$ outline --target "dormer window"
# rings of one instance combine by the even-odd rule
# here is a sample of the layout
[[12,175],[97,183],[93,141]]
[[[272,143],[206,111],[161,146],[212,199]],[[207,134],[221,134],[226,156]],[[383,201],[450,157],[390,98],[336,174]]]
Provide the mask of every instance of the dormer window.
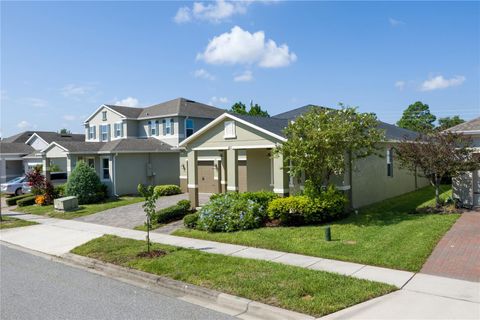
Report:
[[107,120],[107,111],[102,111],[102,120],[105,121]]

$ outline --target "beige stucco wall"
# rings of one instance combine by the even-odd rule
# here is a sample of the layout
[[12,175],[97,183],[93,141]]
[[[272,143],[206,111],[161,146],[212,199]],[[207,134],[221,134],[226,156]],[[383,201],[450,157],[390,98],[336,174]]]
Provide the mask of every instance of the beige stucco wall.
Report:
[[[114,135],[114,124],[118,122],[122,122],[123,117],[107,108],[103,107],[104,108],[99,109],[95,115],[88,121],[88,126],[96,126],[96,140],[89,140],[88,131],[87,127],[85,131],[87,141],[101,141],[100,138],[101,138],[100,125],[106,125],[110,124],[110,133],[109,137],[111,140],[115,138]],[[103,111],[107,111],[107,120],[103,122],[102,113]],[[125,125],[124,127],[124,134],[125,132]]]
[[36,150],[42,150],[48,146],[48,143],[41,139],[36,136],[30,140],[28,144],[33,148]]
[[61,148],[55,145],[48,150],[47,149],[46,156],[48,158],[66,158],[66,151]]
[[270,158],[271,151],[266,149],[251,149],[247,151],[247,187],[248,191],[273,190],[273,187],[271,173],[271,166],[273,161]]
[[[353,207],[356,208],[370,204],[403,194],[415,190],[415,177],[413,173],[408,170],[400,168],[398,161],[394,155],[393,164],[394,162],[393,177],[387,176],[387,162],[386,157],[381,157],[373,155],[366,158],[358,160],[353,164],[352,180],[352,191]],[[429,185],[428,180],[418,176],[417,183],[419,188]],[[392,146],[388,144],[382,144],[381,152],[386,156],[387,149]]]
[[[116,191],[118,195],[127,194],[136,194],[138,184],[151,184],[155,185],[164,184],[174,184],[179,185],[179,153],[133,154],[120,154],[115,158],[116,166],[115,172],[116,178]],[[147,178],[147,164],[151,162],[151,167],[153,175]]]

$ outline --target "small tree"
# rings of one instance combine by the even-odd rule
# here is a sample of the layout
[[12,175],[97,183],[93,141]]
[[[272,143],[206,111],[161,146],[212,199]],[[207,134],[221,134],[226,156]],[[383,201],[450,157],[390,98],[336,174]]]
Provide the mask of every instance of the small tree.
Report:
[[285,161],[290,163],[290,174],[299,177],[303,172],[310,181],[309,185],[318,192],[328,183],[333,174],[343,174],[348,161],[352,162],[357,159],[366,157],[374,153],[378,147],[378,143],[384,140],[384,131],[377,128],[378,122],[376,116],[370,113],[358,113],[356,108],[342,106],[342,110],[336,110],[316,107],[312,107],[310,111],[297,118],[286,127],[285,134],[288,140],[278,147],[274,152],[283,154]]
[[407,129],[423,133],[431,132],[434,128],[434,123],[436,119],[436,116],[430,113],[430,110],[428,105],[418,101],[410,105],[405,109],[401,118],[397,123],[398,126]]
[[156,202],[159,196],[154,190],[154,186],[146,186],[139,184],[137,188],[139,194],[145,197],[145,202],[142,206],[144,210],[146,216],[146,220],[145,225],[147,228],[146,243],[147,241],[147,253],[150,253],[150,248],[151,244],[150,240],[150,236],[149,236],[152,225],[151,221],[156,211]]
[[35,195],[39,195],[43,193],[43,189],[45,188],[45,185],[46,181],[45,176],[43,176],[41,172],[42,170],[42,165],[38,165],[33,168],[33,169],[26,173],[26,178],[28,183],[31,188],[32,193]]
[[71,134],[71,131],[65,128],[63,128],[59,130],[59,134]]
[[407,168],[413,172],[418,169],[422,171],[424,176],[429,179],[431,185],[435,187],[435,202],[437,208],[441,206],[440,197],[440,183],[443,177],[447,175],[453,176],[458,174],[463,171],[469,171],[475,169],[479,164],[473,159],[472,154],[468,147],[470,144],[470,139],[462,135],[453,133],[443,133],[438,132],[418,137],[414,142],[405,140],[400,143],[397,148],[397,154],[401,167]]
[[247,115],[248,113],[246,109],[246,105],[239,101],[239,102],[234,103],[229,111],[233,113],[239,114],[242,115]]
[[103,199],[106,195],[102,183],[93,168],[83,161],[79,161],[68,178],[64,193],[69,196],[77,196],[79,204],[84,204],[97,202]]

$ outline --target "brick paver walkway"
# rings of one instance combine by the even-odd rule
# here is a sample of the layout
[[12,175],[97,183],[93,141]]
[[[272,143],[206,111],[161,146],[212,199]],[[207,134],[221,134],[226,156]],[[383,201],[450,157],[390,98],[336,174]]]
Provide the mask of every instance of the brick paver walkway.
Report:
[[444,236],[437,245],[433,252],[424,265],[421,272],[434,275],[478,282],[480,281],[480,209],[474,212],[464,213]]

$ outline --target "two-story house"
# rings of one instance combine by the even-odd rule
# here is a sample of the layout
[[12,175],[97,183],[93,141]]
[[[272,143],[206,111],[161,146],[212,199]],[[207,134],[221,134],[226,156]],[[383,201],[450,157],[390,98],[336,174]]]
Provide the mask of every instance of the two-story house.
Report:
[[[77,161],[84,160],[95,169],[101,180],[109,187],[109,192],[113,195],[130,194],[137,193],[137,184],[180,184],[179,153],[178,147],[179,143],[220,115],[224,110],[183,98],[179,98],[144,108],[136,108],[112,105],[102,105],[85,120],[85,142],[54,142],[42,150],[44,164],[44,168],[48,168],[51,160],[60,157],[66,159],[66,165],[68,174],[74,168]],[[47,177],[49,172],[45,170]]]

